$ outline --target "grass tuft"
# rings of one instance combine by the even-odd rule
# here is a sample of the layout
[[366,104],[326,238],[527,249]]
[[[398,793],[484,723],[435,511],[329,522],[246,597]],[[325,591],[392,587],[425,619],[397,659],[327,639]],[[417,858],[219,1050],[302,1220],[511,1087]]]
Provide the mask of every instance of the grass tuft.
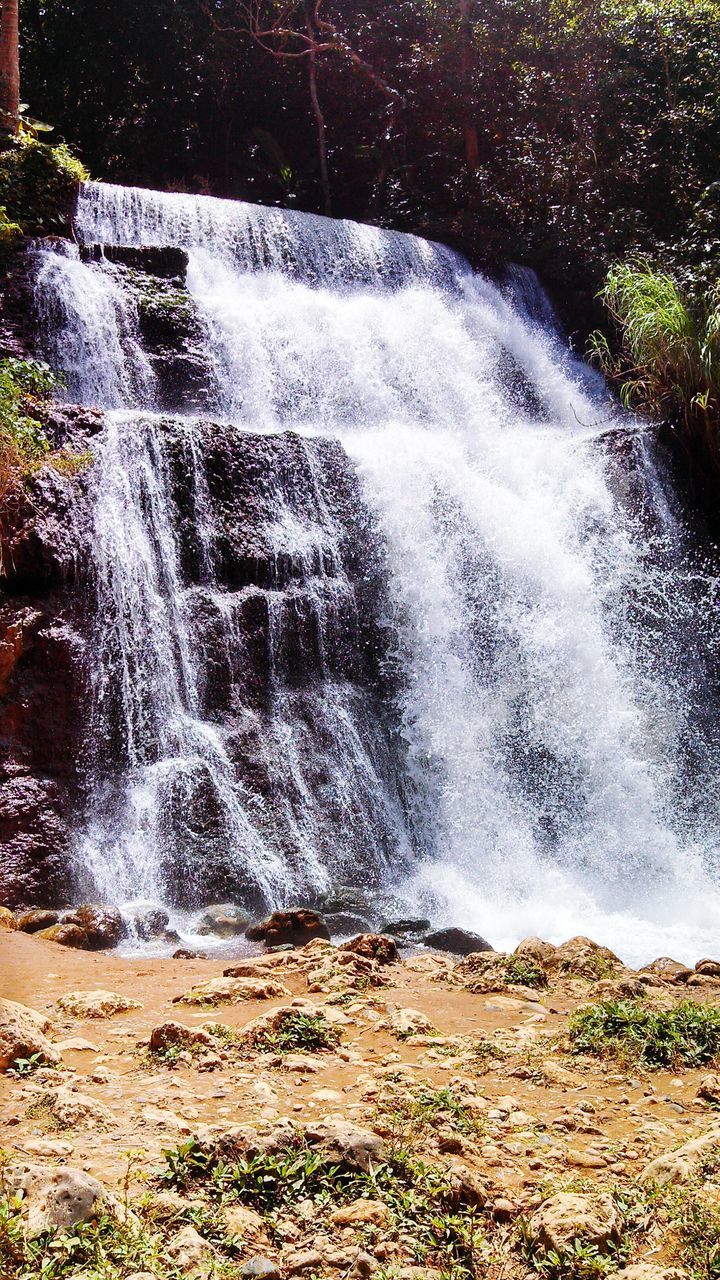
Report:
[[656,1009],[639,999],[602,1002],[577,1011],[571,1018],[568,1029],[573,1052],[612,1057],[624,1062],[652,1069],[702,1066],[714,1062],[720,1053],[720,1009],[686,1000],[668,1009]]

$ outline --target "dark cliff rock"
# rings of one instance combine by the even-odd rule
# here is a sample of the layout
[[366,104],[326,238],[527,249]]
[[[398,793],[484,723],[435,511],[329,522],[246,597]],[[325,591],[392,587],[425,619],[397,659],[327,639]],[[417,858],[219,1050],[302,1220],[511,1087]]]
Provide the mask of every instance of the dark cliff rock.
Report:
[[[46,467],[33,476],[25,492],[5,507],[0,522],[0,850],[0,902],[6,905],[54,905],[68,897],[70,829],[80,801],[81,782],[78,767],[82,742],[86,681],[84,657],[87,637],[84,579],[88,530],[86,477],[65,477]],[[85,435],[88,414],[65,408],[49,428],[61,443]]]

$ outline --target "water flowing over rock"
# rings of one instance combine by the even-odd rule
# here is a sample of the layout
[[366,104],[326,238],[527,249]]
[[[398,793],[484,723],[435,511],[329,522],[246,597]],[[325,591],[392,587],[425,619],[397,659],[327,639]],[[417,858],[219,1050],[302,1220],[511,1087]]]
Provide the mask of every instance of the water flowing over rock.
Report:
[[63,881],[87,899],[188,909],[228,900],[258,915],[295,904],[317,905],[338,881],[394,903],[377,911],[484,933],[506,951],[531,932],[556,939],[587,931],[627,953],[711,953],[720,913],[712,866],[718,835],[717,655],[712,570],[695,557],[654,435],[614,412],[598,379],[567,352],[535,280],[514,273],[507,297],[446,248],[395,232],[229,201],[87,184],[79,195],[76,244],[32,249],[33,302],[45,351],[66,373],[68,399],[105,410],[82,503],[79,573],[58,525],[61,569],[26,521],[20,536],[3,665],[12,710],[37,637],[64,628],[62,652],[78,659],[65,685],[82,714],[56,716],[82,738],[61,741],[68,776],[24,740],[19,710],[0,722],[11,751],[9,819],[11,902],[51,906]]

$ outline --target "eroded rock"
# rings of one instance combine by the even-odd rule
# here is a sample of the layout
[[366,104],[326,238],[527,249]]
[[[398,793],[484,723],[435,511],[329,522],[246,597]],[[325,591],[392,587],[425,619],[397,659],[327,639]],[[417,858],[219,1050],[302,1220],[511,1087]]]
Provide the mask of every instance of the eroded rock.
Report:
[[267,947],[289,944],[295,946],[302,946],[314,939],[318,938],[329,941],[330,933],[322,915],[308,909],[301,908],[275,912],[267,919],[251,925],[245,930],[245,936],[251,941],[263,941]]
[[606,1250],[611,1244],[619,1239],[622,1223],[619,1211],[611,1198],[603,1194],[596,1196],[568,1193],[560,1193],[545,1201],[528,1221],[528,1235],[535,1247],[545,1252],[554,1251],[561,1254],[571,1248],[576,1241],[595,1246],[600,1250]]
[[59,997],[56,1003],[58,1008],[63,1012],[78,1019],[105,1019],[126,1011],[144,1007],[139,1001],[115,992],[105,990],[69,992]]
[[90,1222],[101,1213],[116,1216],[119,1208],[117,1202],[100,1182],[80,1169],[68,1168],[47,1168],[32,1165],[9,1170],[6,1174],[6,1183],[13,1193],[20,1196],[20,1209],[25,1222],[25,1230],[28,1238],[33,1239],[47,1232],[57,1231],[64,1232],[79,1224]]
[[44,1063],[56,1066],[60,1061],[60,1056],[47,1038],[46,1033],[51,1027],[50,1021],[44,1016],[34,1010],[16,1002],[0,999],[0,1072],[6,1072],[17,1059],[28,1059],[37,1054]]

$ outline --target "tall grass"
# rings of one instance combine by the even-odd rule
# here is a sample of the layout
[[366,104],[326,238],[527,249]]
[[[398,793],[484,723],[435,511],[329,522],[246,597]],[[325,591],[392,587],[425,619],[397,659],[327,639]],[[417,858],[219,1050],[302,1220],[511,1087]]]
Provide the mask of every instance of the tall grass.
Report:
[[592,334],[590,354],[620,387],[621,398],[627,407],[634,407],[688,428],[712,430],[720,421],[720,281],[696,299],[684,294],[671,275],[653,268],[649,262],[617,263],[609,272],[600,295],[618,328],[619,344],[614,350],[603,333]]

